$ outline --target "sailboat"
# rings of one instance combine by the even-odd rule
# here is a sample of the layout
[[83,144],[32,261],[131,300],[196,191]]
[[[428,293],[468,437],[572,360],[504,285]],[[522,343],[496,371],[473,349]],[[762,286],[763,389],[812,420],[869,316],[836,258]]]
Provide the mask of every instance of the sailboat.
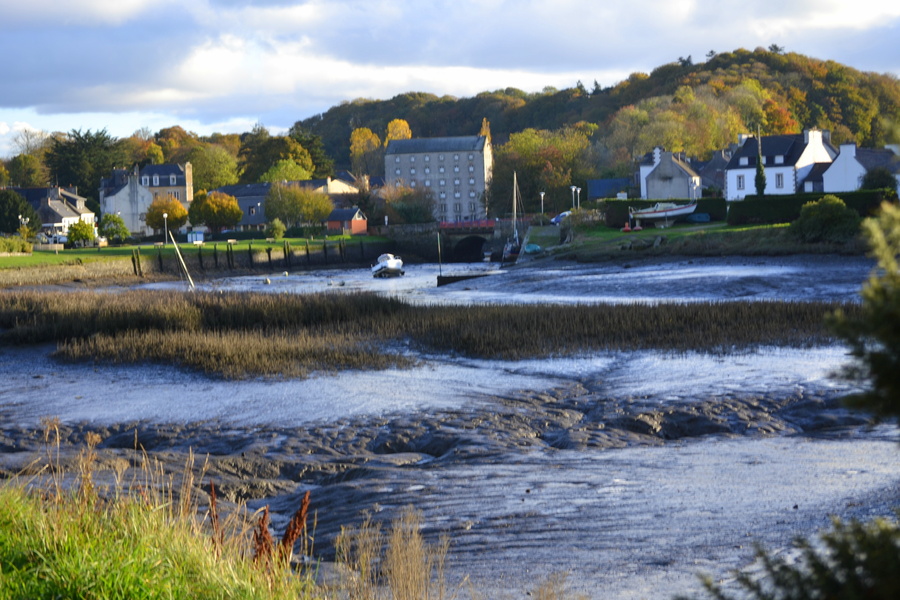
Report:
[[521,250],[521,244],[518,233],[517,216],[517,210],[520,203],[520,195],[517,183],[517,177],[514,171],[513,182],[512,222],[512,234],[504,246],[503,252],[501,260],[501,264],[508,262],[515,262],[517,259]]

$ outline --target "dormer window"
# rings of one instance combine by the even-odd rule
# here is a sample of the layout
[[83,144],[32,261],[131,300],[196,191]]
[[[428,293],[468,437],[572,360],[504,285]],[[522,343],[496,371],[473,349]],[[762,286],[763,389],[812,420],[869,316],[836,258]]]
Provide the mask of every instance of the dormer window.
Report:
[[169,179],[169,185],[171,186],[175,186],[176,184],[176,175],[172,174]]
[[149,176],[143,176],[142,179],[142,185],[146,187],[147,186],[149,186],[150,180]]
[[774,159],[775,164],[784,164],[784,155],[776,155]]
[[749,164],[749,158],[747,157],[740,157],[740,158],[739,162],[740,166],[748,166]]
[[159,177],[158,175],[154,175],[153,178],[153,186],[159,186]]

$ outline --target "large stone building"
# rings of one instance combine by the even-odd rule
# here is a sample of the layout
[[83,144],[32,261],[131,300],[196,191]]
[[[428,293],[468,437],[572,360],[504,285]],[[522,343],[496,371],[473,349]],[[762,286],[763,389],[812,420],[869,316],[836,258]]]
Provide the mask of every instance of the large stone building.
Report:
[[490,183],[493,164],[492,147],[489,138],[485,136],[462,136],[458,137],[426,138],[389,141],[385,155],[385,182],[387,186],[408,186],[414,188],[423,188],[431,193],[434,203],[434,216],[438,221],[457,222],[484,219],[486,215],[485,192]]
[[[171,196],[180,202],[187,210],[193,200],[192,166],[189,162],[183,165],[175,164],[147,165],[139,170],[115,169],[110,177],[102,179],[99,192],[101,210],[102,214],[115,214],[121,217],[132,234],[138,236],[151,235],[155,232],[146,225],[146,213],[153,200]],[[189,232],[192,228],[189,225],[185,227]]]

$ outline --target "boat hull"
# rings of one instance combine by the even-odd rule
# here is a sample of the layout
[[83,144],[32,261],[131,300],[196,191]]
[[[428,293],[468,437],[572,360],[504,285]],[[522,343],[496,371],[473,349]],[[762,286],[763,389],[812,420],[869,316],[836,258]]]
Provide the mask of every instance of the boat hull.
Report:
[[389,254],[378,257],[378,262],[372,268],[372,273],[374,278],[397,277],[404,275],[403,264],[402,260],[398,257]]

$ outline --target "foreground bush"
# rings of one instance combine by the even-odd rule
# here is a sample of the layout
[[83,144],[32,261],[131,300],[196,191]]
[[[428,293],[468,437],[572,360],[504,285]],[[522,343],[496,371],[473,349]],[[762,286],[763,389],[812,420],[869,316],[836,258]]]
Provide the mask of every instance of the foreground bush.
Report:
[[735,581],[744,592],[736,597],[726,593],[709,579],[704,579],[704,586],[711,596],[719,600],[729,600],[733,598],[751,598],[761,600],[895,600],[900,597],[900,527],[896,521],[879,519],[868,523],[852,522],[848,525],[836,520],[831,530],[821,535],[821,546],[802,540],[796,542],[802,553],[802,558],[798,564],[790,564],[787,559],[770,557],[764,550],[758,550],[757,557],[763,568],[763,576],[758,578],[739,572]]

